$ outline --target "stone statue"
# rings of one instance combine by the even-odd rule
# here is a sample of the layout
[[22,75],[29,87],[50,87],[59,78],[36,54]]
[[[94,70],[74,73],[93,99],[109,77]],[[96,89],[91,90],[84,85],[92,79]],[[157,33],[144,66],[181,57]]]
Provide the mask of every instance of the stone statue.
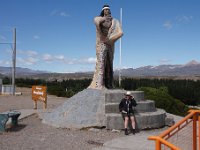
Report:
[[96,26],[96,56],[97,58],[95,70],[93,77],[93,79],[89,87],[87,88],[98,89],[102,89],[106,88],[110,89],[113,88],[113,69],[114,49],[114,45],[115,41],[119,39],[123,34],[121,26],[118,20],[112,18],[110,9],[108,5],[104,5],[101,12],[100,16],[98,16],[94,18],[94,22]]

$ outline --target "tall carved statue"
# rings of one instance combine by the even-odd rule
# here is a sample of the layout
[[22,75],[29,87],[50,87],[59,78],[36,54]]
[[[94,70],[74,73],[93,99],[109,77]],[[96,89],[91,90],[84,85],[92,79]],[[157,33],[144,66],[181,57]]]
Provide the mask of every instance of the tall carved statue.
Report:
[[108,5],[104,5],[101,12],[100,16],[98,16],[94,18],[94,22],[96,26],[96,56],[97,58],[95,70],[93,77],[93,79],[89,87],[87,88],[98,89],[102,89],[106,88],[110,89],[113,88],[113,69],[114,49],[114,45],[115,41],[119,39],[123,34],[121,26],[118,20],[112,18],[110,8]]

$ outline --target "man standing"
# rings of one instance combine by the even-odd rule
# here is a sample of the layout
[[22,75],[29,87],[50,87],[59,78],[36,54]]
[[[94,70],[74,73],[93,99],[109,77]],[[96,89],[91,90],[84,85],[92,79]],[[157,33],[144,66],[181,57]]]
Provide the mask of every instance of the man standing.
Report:
[[130,91],[127,91],[125,95],[125,98],[122,99],[119,105],[119,109],[122,114],[122,115],[124,119],[125,135],[128,135],[128,128],[127,130],[129,119],[131,120],[132,129],[132,133],[135,134],[135,120],[133,106],[134,108],[137,104],[136,101],[135,101],[133,96],[132,96]]

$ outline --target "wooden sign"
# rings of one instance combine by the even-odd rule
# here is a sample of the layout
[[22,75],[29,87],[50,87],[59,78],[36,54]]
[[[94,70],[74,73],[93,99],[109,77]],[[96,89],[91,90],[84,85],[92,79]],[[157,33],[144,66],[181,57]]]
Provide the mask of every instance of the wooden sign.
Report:
[[34,100],[34,109],[37,109],[37,101],[42,101],[43,103],[43,108],[46,109],[47,105],[47,93],[46,88],[47,90],[46,86],[32,86],[32,100]]

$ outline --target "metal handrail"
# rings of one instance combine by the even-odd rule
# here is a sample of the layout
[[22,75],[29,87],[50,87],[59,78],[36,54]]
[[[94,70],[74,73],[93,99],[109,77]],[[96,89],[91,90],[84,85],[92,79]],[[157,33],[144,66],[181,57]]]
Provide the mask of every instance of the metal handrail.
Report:
[[[156,150],[161,150],[161,144],[163,144],[167,146],[173,150],[179,150],[181,149],[166,141],[166,140],[175,134],[182,129],[188,124],[193,121],[193,150],[196,150],[197,148],[197,128],[196,130],[197,123],[195,122],[199,121],[199,128],[200,126],[200,117],[197,118],[197,114],[200,114],[200,110],[190,110],[188,115],[185,117],[180,121],[159,135],[157,136],[152,136],[148,137],[148,140],[155,140],[156,144]],[[199,141],[199,147],[200,145],[200,139]],[[199,133],[200,135],[200,130]]]
[[175,146],[162,138],[158,136],[151,136],[147,138],[150,140],[155,140],[156,142],[156,150],[161,150],[161,144],[164,144],[170,148],[172,149],[170,150],[181,150],[181,149]]

